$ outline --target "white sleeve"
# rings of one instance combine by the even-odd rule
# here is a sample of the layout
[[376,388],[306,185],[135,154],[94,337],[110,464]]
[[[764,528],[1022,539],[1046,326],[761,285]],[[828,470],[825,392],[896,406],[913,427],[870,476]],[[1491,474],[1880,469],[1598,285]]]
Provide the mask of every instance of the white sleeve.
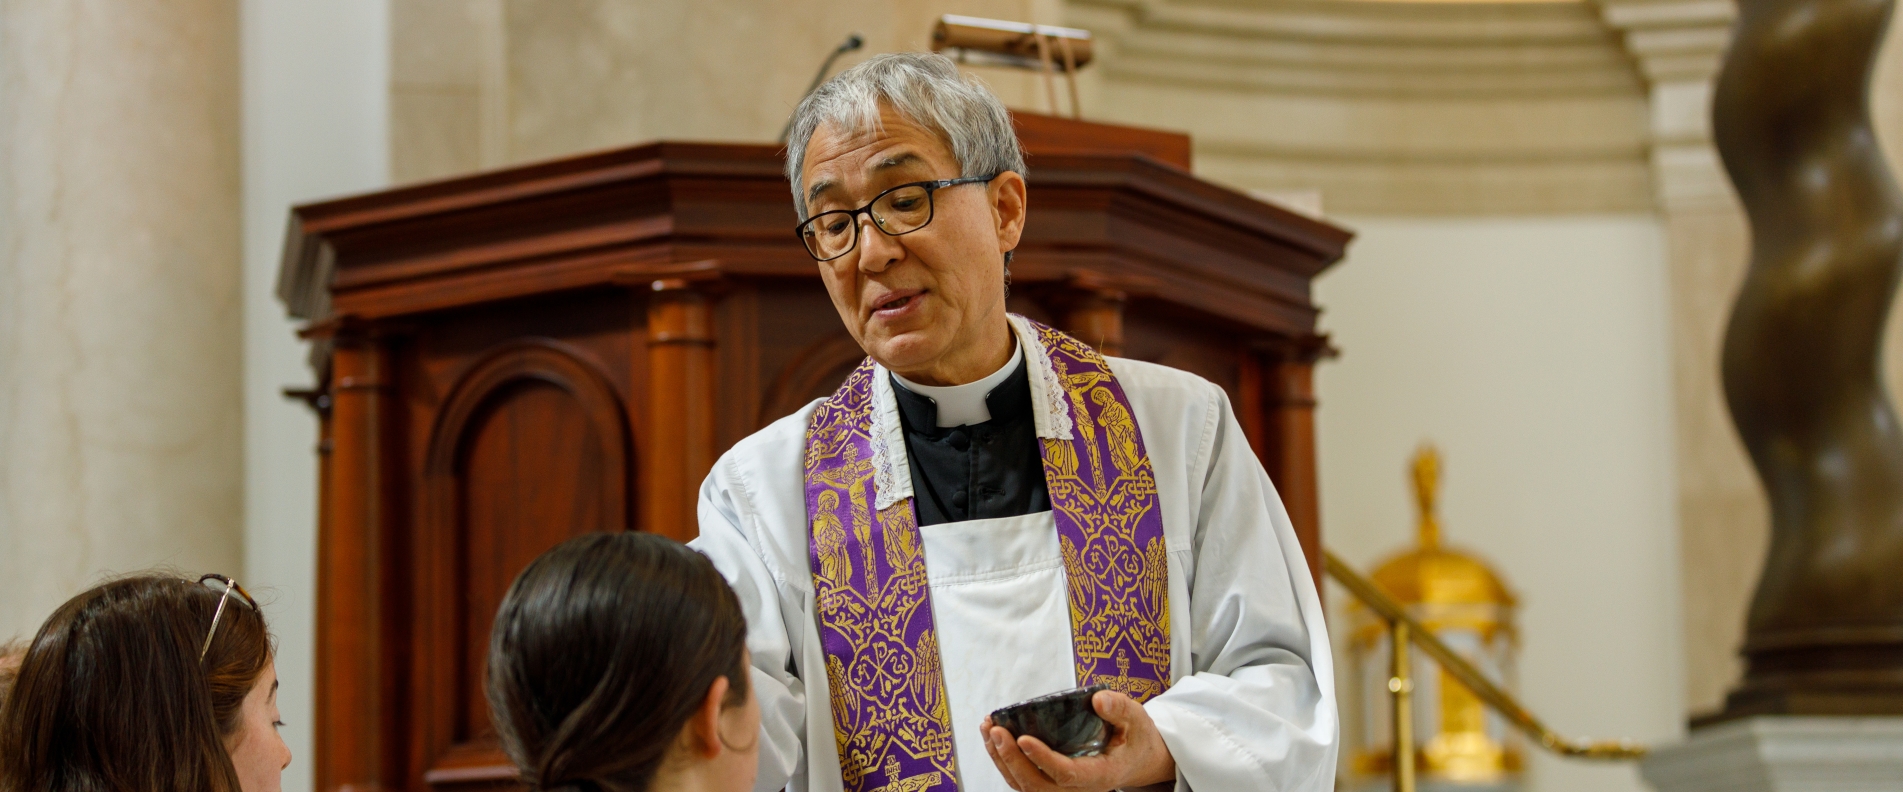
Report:
[[774,792],[789,786],[794,778],[805,776],[805,694],[803,681],[795,675],[777,578],[756,545],[757,533],[749,529],[753,522],[753,508],[730,459],[724,455],[704,482],[698,500],[699,537],[689,545],[708,557],[727,579],[738,598],[748,625],[748,646],[754,668],[750,680],[761,711],[761,736],[757,779],[753,788],[759,792]]
[[1145,705],[1177,764],[1177,792],[1252,789],[1322,792],[1333,790],[1339,734],[1330,649],[1318,596],[1288,516],[1261,464],[1248,445],[1222,391],[1212,386],[1211,425],[1205,427],[1207,465],[1195,530],[1193,576],[1189,582],[1190,604],[1191,672]]

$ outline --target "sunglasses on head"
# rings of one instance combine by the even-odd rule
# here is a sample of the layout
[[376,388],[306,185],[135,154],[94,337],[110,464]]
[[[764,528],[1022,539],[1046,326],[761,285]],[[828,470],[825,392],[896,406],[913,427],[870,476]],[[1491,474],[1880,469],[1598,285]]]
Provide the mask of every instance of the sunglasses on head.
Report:
[[209,630],[200,652],[200,661],[204,660],[218,628],[222,616],[235,591],[238,596],[237,603],[255,612],[259,611],[256,601],[241,585],[228,576],[212,573],[199,578],[198,583],[220,594],[220,598]]

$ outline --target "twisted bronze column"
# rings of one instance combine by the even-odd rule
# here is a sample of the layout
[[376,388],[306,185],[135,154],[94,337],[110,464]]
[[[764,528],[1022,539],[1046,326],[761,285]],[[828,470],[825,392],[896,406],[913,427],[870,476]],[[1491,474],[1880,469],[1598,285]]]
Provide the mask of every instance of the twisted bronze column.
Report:
[[1732,312],[1723,350],[1723,381],[1732,416],[1770,498],[1772,541],[1747,622],[1745,680],[1729,697],[1723,718],[1763,714],[1903,714],[1903,434],[1880,377],[1880,339],[1903,266],[1903,200],[1878,148],[1867,107],[1872,66],[1895,0],[1738,0],[1740,14],[1714,99],[1714,131],[1718,149],[1748,213],[1753,240],[1749,272]]

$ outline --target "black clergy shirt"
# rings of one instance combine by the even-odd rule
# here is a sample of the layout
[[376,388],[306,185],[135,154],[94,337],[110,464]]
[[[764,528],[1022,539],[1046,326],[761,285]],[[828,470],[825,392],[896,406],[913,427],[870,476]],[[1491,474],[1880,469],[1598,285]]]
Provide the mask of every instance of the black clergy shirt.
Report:
[[1013,372],[985,397],[991,419],[982,423],[943,428],[937,427],[937,404],[932,398],[912,392],[895,380],[893,386],[904,431],[919,526],[978,519],[1013,517],[1051,509],[1031,403],[1026,360],[1021,362]]

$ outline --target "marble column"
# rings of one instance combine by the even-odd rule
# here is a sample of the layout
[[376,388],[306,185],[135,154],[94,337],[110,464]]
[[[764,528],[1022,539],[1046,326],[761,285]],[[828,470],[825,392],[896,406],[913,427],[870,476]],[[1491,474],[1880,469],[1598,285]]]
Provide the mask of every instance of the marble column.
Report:
[[29,636],[56,605],[103,576],[164,565],[191,573],[214,570],[241,576],[241,397],[238,12],[236,0],[181,0],[160,4],[83,0],[0,0],[0,639]]

